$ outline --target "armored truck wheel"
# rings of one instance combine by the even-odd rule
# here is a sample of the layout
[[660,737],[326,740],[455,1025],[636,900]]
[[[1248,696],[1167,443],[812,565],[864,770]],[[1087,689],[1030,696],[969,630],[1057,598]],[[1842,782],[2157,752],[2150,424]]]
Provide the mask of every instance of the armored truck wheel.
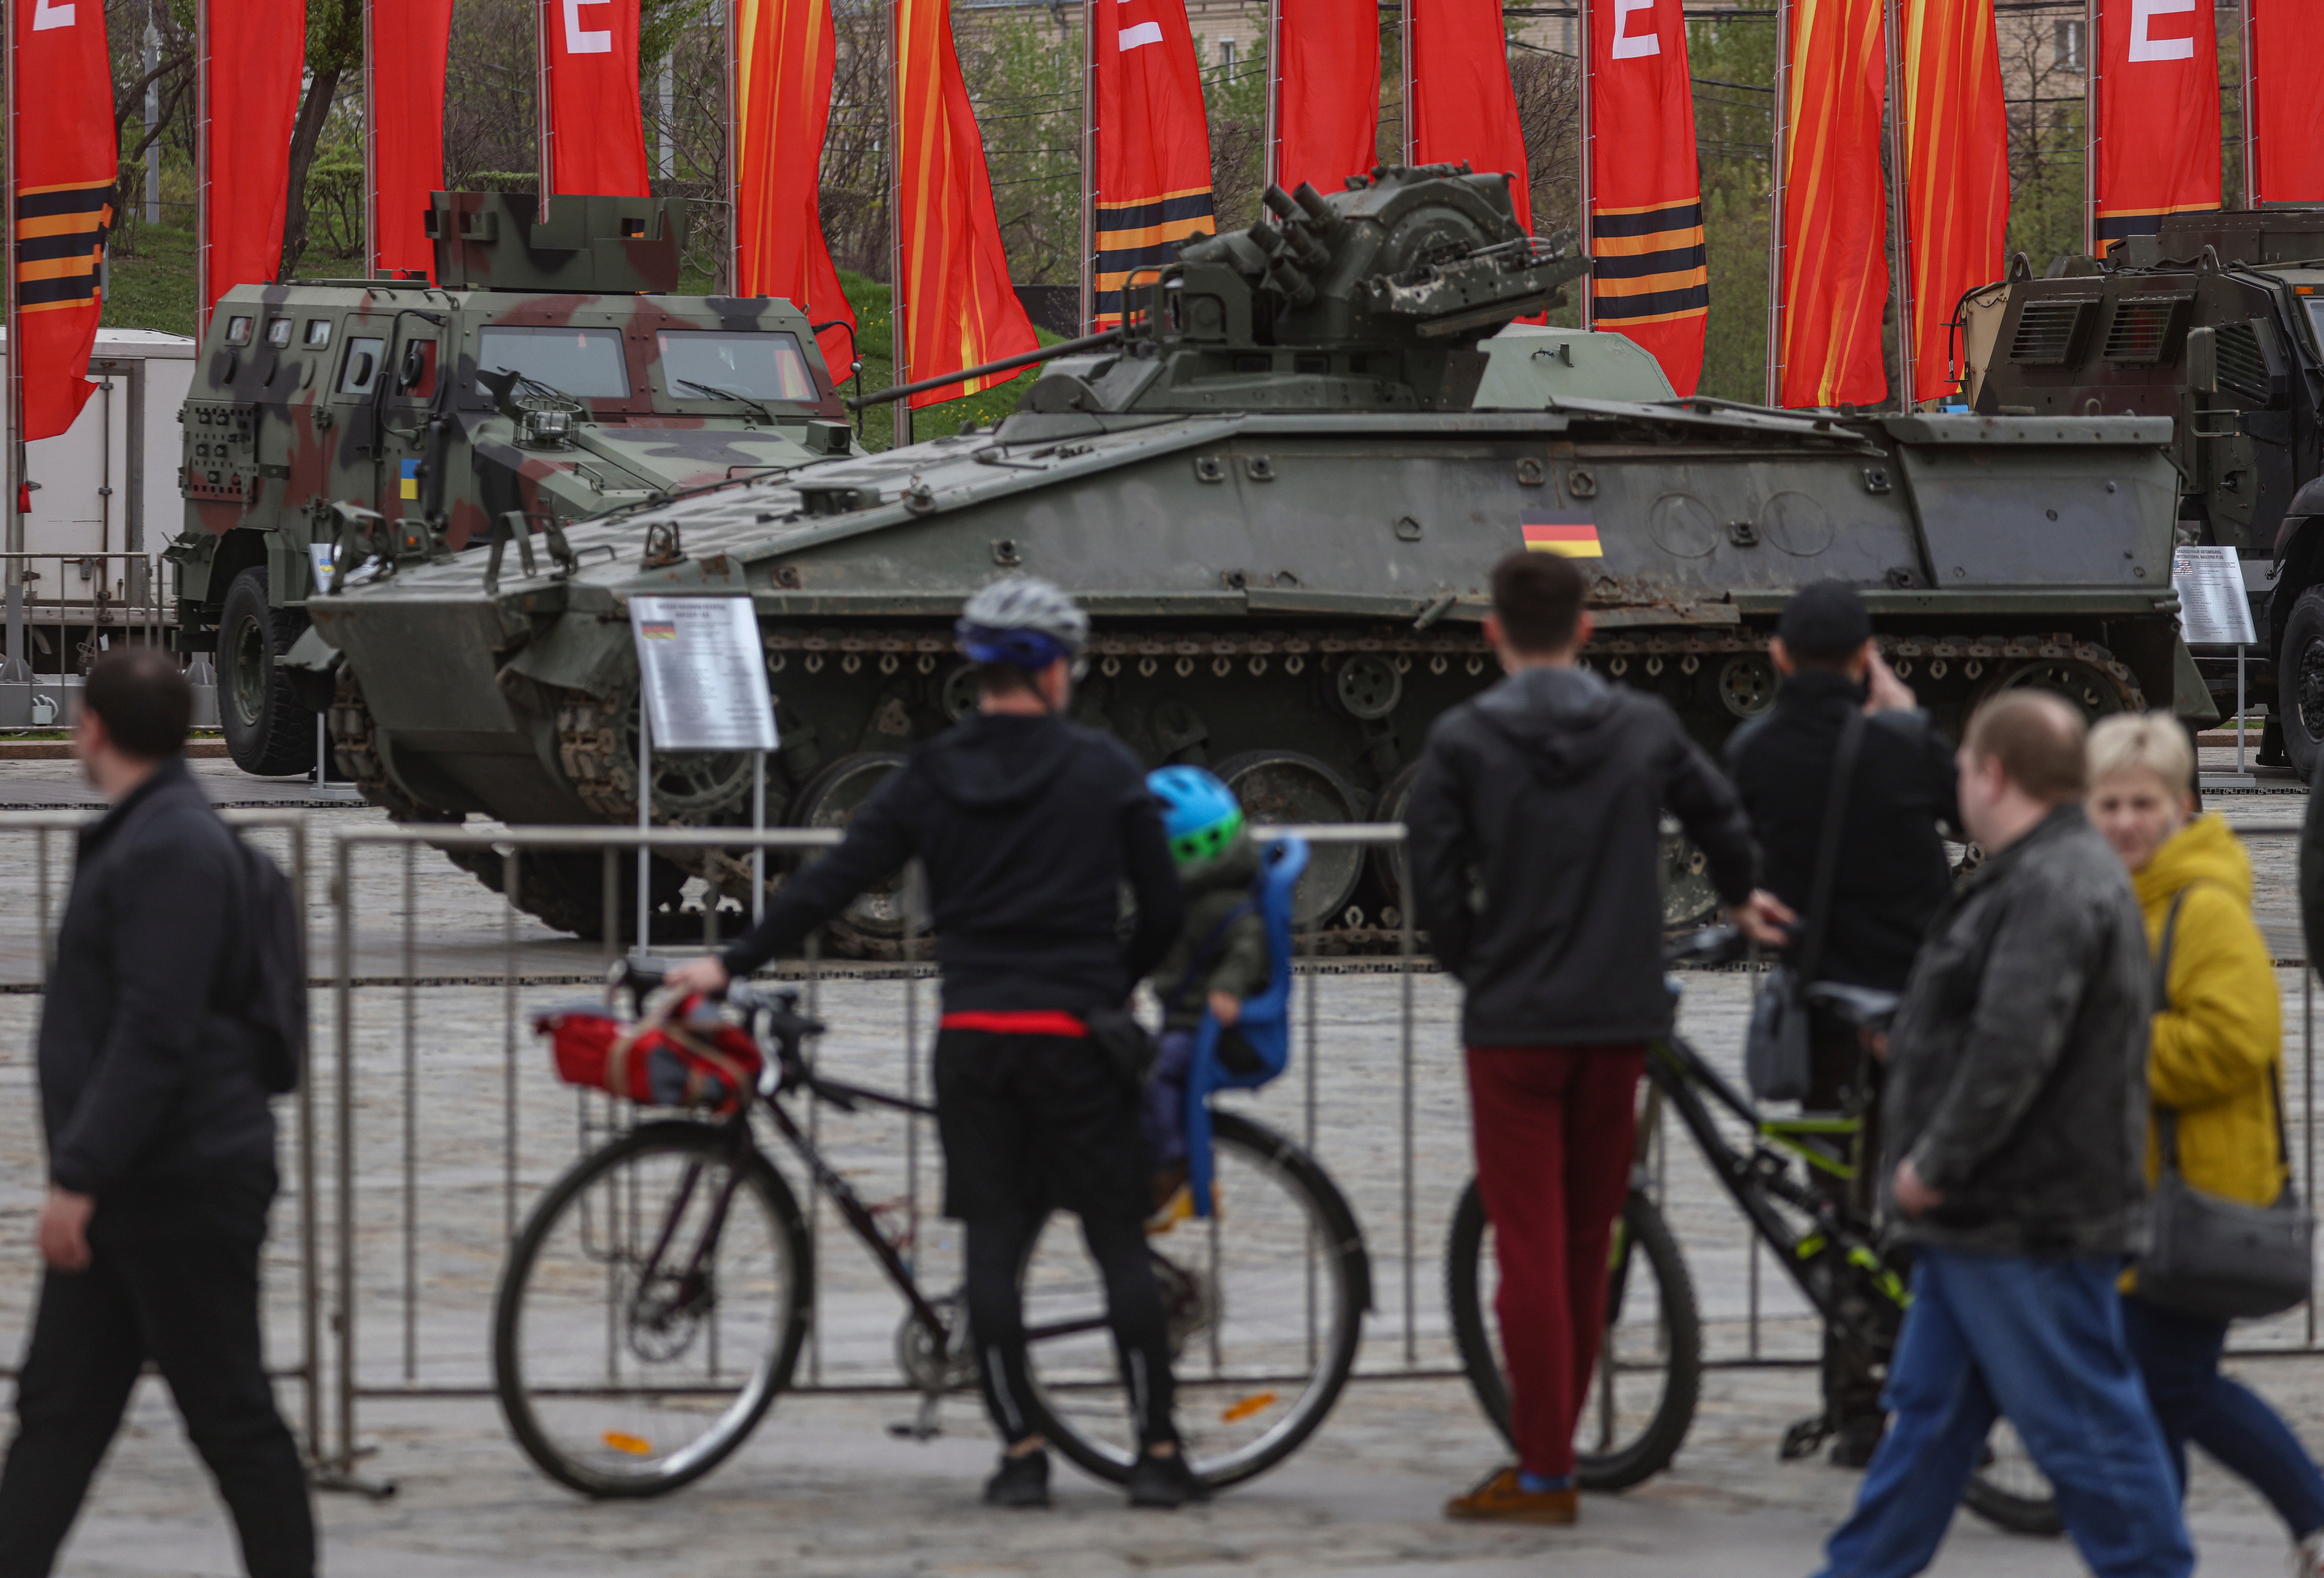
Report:
[[2311,782],[2320,756],[2324,756],[2324,587],[2311,587],[2300,593],[2285,623],[2280,646],[2277,694],[2281,701],[2278,711],[2283,750],[2302,782]]
[[259,775],[288,775],[310,769],[317,755],[316,712],[300,702],[276,662],[305,628],[303,617],[271,607],[266,569],[254,565],[236,575],[224,600],[217,653],[221,724],[231,757],[244,771]]

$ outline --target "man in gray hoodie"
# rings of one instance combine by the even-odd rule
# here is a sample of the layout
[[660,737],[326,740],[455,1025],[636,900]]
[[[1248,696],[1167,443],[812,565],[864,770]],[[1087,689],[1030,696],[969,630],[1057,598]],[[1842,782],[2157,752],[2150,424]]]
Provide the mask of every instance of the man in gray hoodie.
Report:
[[1908,1578],[1932,1559],[1997,1417],[2006,1417],[2054,1489],[2061,1518],[2098,1578],[2183,1578],[2193,1567],[2173,1472],[2126,1344],[2116,1284],[2126,1257],[2144,1245],[2150,968],[2145,925],[2118,858],[2084,815],[2084,721],[2066,702],[2046,692],[2007,691],[1974,714],[1959,754],[1959,803],[1966,830],[1987,854],[1932,920],[1889,1037],[1887,1107],[1897,1164],[1884,1194],[1886,1213],[1915,1249],[1912,1298],[1888,1372],[1889,1433],[1872,1458],[1855,1510],[1828,1543],[1825,1578]]
[[1494,1231],[1501,1280],[1497,1302],[1519,1461],[1447,1505],[1449,1517],[1569,1524],[1575,1517],[1573,1433],[1602,1333],[1610,1234],[1633,1166],[1636,1091],[1648,1042],[1669,1032],[1674,1007],[1661,967],[1660,816],[1668,809],[1703,851],[1712,882],[1745,929],[1763,942],[1780,942],[1790,913],[1752,886],[1755,850],[1739,798],[1659,698],[1602,680],[1578,661],[1591,628],[1581,573],[1563,557],[1519,552],[1495,566],[1486,633],[1508,676],[1433,726],[1406,816],[1416,909],[1435,957],[1461,980],[1479,1188]]

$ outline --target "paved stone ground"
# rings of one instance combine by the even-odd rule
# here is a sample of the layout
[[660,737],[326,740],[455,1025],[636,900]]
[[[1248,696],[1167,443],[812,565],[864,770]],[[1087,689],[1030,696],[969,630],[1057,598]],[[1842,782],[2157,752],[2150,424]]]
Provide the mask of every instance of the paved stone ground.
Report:
[[[831,1393],[787,1399],[743,1453],[702,1485],[659,1503],[587,1507],[540,1480],[511,1445],[489,1401],[366,1399],[359,1418],[367,1470],[401,1484],[393,1501],[324,1499],[332,1571],[349,1573],[1530,1573],[1561,1554],[1623,1573],[1803,1573],[1851,1493],[1851,1476],[1774,1457],[1780,1428],[1814,1406],[1810,1370],[1714,1370],[1687,1446],[1672,1473],[1622,1498],[1593,1498],[1579,1531],[1471,1530],[1442,1522],[1440,1500],[1495,1462],[1496,1445],[1458,1380],[1369,1380],[1351,1388],[1324,1429],[1291,1463],[1212,1508],[1175,1518],[1127,1519],[1111,1493],[1068,1475],[1056,1516],[1003,1519],[973,1502],[990,1450],[966,1399],[946,1405],[953,1436],[923,1448],[887,1438],[909,1400]],[[370,850],[355,867],[352,953],[359,977],[378,981],[412,959],[428,986],[363,986],[351,997],[357,1369],[366,1387],[484,1385],[486,1317],[508,1225],[589,1137],[586,1106],[553,1080],[519,1018],[598,969],[601,950],[518,923],[518,989],[497,985],[510,936],[498,899],[428,850],[406,872],[399,851]],[[1312,1142],[1353,1204],[1373,1257],[1378,1298],[1360,1365],[1370,1375],[1449,1366],[1440,1283],[1443,1230],[1468,1168],[1465,1101],[1454,1048],[1455,994],[1434,975],[1406,984],[1391,974],[1310,976],[1314,1032],[1295,1075],[1250,1102],[1259,1117]],[[69,1573],[231,1573],[232,1542],[159,1388],[146,1388],[74,1544]],[[1684,1243],[1713,1359],[1804,1359],[1814,1347],[1800,1299],[1748,1248],[1735,1213],[1682,1140],[1668,1151],[1665,1206]],[[34,904],[0,912],[0,1082],[16,1099],[0,1102],[0,1356],[12,1355],[34,1289],[29,1242],[41,1159],[28,1059],[40,963]],[[890,1383],[898,1301],[823,1214],[821,1334],[802,1375],[849,1385]],[[835,1027],[820,1055],[869,1082],[905,1085],[908,1024],[926,1038],[933,994],[890,980],[823,981],[816,1005]],[[832,1116],[821,1131],[835,1162],[871,1197],[933,1213],[938,1182],[933,1136],[891,1118]],[[2241,1486],[2199,1468],[2192,1504],[2209,1572],[2281,1572],[2282,1534]],[[1963,1519],[1940,1571],[2037,1574],[2077,1570],[2068,1546],[2006,1537]],[[1735,973],[1689,976],[1682,1027],[1731,1069],[1749,983]],[[204,763],[216,798],[305,812],[314,838],[380,820],[300,784],[257,784]],[[299,1359],[296,1170],[270,1257],[271,1332],[278,1362]],[[2311,1440],[2324,1438],[2324,1357],[2246,1361]],[[2283,959],[2298,958],[2291,840],[2255,840],[2262,914]],[[56,764],[0,765],[0,805],[71,803]],[[2296,822],[2305,798],[2273,784],[2213,800],[2238,824]],[[40,886],[36,839],[0,827],[0,880],[28,900]],[[2285,967],[2290,1090],[2305,1091],[2301,971]],[[957,1273],[949,1225],[930,1216],[919,1244],[923,1277],[940,1287]],[[324,1206],[330,1208],[336,1062],[326,1055],[318,1080]],[[2241,1339],[2277,1349],[2309,1336],[2296,1317]],[[51,836],[51,909],[61,898],[66,844]],[[332,958],[331,914],[317,903],[318,959]]]

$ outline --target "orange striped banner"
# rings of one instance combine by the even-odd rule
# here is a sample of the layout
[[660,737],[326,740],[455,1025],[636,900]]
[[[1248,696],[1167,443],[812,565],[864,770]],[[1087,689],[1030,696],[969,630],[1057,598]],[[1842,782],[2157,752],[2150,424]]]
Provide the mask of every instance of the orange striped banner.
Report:
[[[0,128],[15,143],[14,190],[4,195],[14,209],[14,256],[5,261],[11,272],[12,341],[5,348],[8,377],[18,381],[25,441],[55,436],[69,429],[96,387],[86,377],[102,309],[100,273],[112,213],[110,200],[118,164],[104,6],[96,0],[8,6],[15,71],[10,124]],[[21,490],[23,475],[7,466]],[[22,492],[8,507],[23,508]]]
[[[955,50],[947,0],[893,0],[898,170],[896,201],[900,259],[894,320],[903,337],[897,381],[916,381],[1037,349],[1038,338],[1011,285],[982,140]],[[960,381],[909,398],[915,409],[960,398],[1015,377],[1006,373]]]
[[1885,254],[1886,226],[1880,152],[1885,78],[1881,0],[1782,0],[1788,15],[1789,58],[1784,148],[1778,404],[1792,408],[1877,403],[1888,395],[1882,354],[1882,317],[1888,292]]
[[1902,0],[1910,283],[1914,308],[1912,389],[1915,400],[1937,399],[1961,388],[1950,322],[1964,293],[2002,276],[2010,200],[2006,116],[1994,14],[1989,0]]
[[1709,304],[1708,276],[1685,23],[1679,0],[1583,0],[1588,83],[1585,142],[1590,178],[1591,326],[1623,334],[1655,356],[1676,394],[1692,395],[1700,382]]
[[735,295],[780,297],[798,305],[812,323],[844,322],[819,336],[820,349],[835,381],[847,377],[856,317],[841,287],[820,224],[818,190],[835,70],[835,43],[830,0],[734,0]]
[[1091,192],[1093,238],[1093,330],[1110,327],[1122,321],[1124,289],[1138,280],[1150,284],[1185,237],[1215,231],[1208,131],[1198,64],[1184,0],[1102,0],[1089,11],[1096,165]]

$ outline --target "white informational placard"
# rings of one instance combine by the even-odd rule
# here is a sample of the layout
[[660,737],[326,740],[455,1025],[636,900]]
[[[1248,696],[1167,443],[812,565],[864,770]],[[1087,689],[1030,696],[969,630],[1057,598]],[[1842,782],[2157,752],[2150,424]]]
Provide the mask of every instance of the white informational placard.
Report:
[[762,647],[752,600],[746,596],[632,596],[630,611],[652,748],[656,751],[774,750],[779,744]]
[[2230,546],[2190,546],[2174,548],[2171,580],[2181,603],[2180,619],[2184,640],[2190,646],[2248,646],[2256,641],[2246,590],[2236,550]]

